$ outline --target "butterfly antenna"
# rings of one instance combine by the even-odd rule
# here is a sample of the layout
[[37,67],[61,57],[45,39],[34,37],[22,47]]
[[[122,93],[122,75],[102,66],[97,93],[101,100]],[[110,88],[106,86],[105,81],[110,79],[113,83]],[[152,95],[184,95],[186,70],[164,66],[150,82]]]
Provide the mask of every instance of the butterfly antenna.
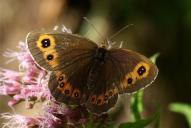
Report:
[[101,38],[102,38],[103,42],[106,40],[96,28],[94,24],[86,17],[83,17],[84,19],[85,20],[90,24]]
[[134,26],[134,24],[129,24],[125,26],[119,30],[108,39],[111,40],[118,35],[123,31],[128,28],[132,26]]

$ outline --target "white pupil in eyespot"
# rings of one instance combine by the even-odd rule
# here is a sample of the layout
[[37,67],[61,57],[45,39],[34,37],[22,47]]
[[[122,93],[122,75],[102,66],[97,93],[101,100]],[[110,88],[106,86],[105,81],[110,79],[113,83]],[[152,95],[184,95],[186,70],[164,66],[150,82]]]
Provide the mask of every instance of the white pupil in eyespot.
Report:
[[49,47],[50,45],[50,40],[48,39],[44,39],[40,42],[42,43],[42,47],[45,48]]

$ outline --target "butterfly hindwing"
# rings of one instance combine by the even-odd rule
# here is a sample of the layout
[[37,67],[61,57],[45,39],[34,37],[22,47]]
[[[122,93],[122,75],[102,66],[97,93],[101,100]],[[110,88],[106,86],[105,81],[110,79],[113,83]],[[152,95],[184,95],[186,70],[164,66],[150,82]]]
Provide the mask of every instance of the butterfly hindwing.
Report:
[[61,32],[32,32],[28,34],[27,38],[27,42],[29,50],[32,55],[32,56],[37,63],[41,67],[45,69],[50,71],[62,69],[63,68],[69,64],[77,61],[80,60],[80,57],[85,58],[86,56],[90,56],[90,54],[97,46],[96,44],[89,40],[83,37],[81,37],[77,35]]
[[115,71],[119,73],[120,75],[120,79],[119,79],[121,84],[118,84],[121,86],[118,86],[120,94],[121,93],[130,93],[134,92],[151,84],[155,79],[158,73],[158,69],[149,59],[142,55],[136,52],[130,51],[132,50],[120,49],[112,49],[108,52],[110,52],[110,55],[114,62],[116,63],[118,71]]
[[55,71],[53,71],[50,77],[49,84],[49,88],[51,93],[55,98],[57,101],[62,102],[68,104],[82,104],[86,101],[88,94],[87,88],[86,84],[88,75],[93,57],[92,56],[90,57],[81,58],[80,61],[73,63],[66,67],[61,70]]
[[118,93],[117,93],[110,95],[109,96],[109,92],[108,94],[109,90],[108,89],[108,92],[100,93],[102,94],[97,94],[97,95],[93,93],[91,94],[93,95],[90,95],[87,103],[87,107],[91,112],[99,114],[105,112],[106,112],[110,109],[114,107],[118,99]]
[[68,105],[83,104],[86,98],[83,96],[86,96],[84,92],[84,90],[83,86],[80,86],[80,83],[77,85],[72,84],[69,80],[64,73],[57,71],[53,73],[52,74],[49,81],[49,88],[51,93],[56,100],[56,101],[61,102],[62,102]]
[[94,81],[93,82],[94,84],[88,99],[87,103],[87,107],[91,112],[99,114],[103,112],[107,112],[110,108],[114,107],[117,101],[118,97],[119,90],[117,86],[120,82],[119,81],[119,75],[116,75],[116,68],[112,61],[111,62],[110,56],[106,56],[104,63],[97,66],[96,67],[94,75],[98,74],[98,75],[94,77]]
[[118,97],[118,94],[127,93],[131,93],[136,91],[149,85],[153,82],[156,77],[158,73],[158,69],[157,68],[149,59],[138,53],[129,50],[123,49],[110,49],[112,50],[107,50],[107,52],[102,65],[96,67],[96,74],[100,74],[96,77],[94,77],[94,84],[95,84],[91,94],[90,93],[87,108],[88,106],[89,110],[95,113],[98,113],[105,112],[111,108],[115,105]]

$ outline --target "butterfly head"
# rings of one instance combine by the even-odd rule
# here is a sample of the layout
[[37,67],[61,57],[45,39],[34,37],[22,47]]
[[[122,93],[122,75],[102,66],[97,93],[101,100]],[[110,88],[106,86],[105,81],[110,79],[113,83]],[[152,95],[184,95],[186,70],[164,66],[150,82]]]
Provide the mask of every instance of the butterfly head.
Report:
[[101,48],[107,49],[108,50],[112,48],[114,44],[114,42],[113,42],[107,38],[105,38],[98,46]]

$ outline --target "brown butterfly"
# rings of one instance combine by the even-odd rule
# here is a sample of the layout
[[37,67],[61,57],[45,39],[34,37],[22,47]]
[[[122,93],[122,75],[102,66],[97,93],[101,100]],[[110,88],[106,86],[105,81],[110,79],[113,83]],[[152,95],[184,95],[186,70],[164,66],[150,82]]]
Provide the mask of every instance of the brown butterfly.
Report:
[[91,112],[100,114],[98,113],[106,112],[115,105],[119,94],[127,93],[131,93],[136,91],[149,85],[154,81],[158,73],[158,69],[149,59],[142,55],[136,52],[130,50],[119,48],[110,48],[106,45],[97,46],[97,44],[90,40],[81,36],[69,33],[52,31],[53,32],[32,32],[28,34],[27,38],[27,42],[29,50],[33,58],[39,66],[51,72],[50,80],[48,85],[51,93],[55,98],[58,102],[63,102],[69,105],[72,104],[84,104]]

